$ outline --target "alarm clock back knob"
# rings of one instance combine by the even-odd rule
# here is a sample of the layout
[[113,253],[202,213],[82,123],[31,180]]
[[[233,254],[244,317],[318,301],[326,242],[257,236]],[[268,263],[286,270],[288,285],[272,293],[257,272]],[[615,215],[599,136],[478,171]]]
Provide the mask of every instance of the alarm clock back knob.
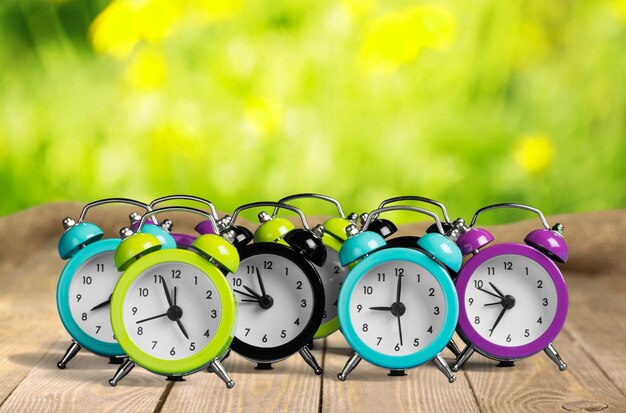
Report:
[[216,230],[214,227],[213,223],[209,220],[204,220],[197,224],[194,229],[200,234],[202,235],[209,234],[216,234]]
[[473,227],[470,228],[458,237],[457,244],[461,251],[464,256],[474,252],[493,241],[494,239],[493,235],[485,229]]
[[386,246],[386,242],[380,234],[376,232],[367,230],[362,232],[359,232],[355,225],[351,224],[345,230],[345,231],[349,238],[343,243],[339,252],[339,258],[342,266],[346,266],[383,247]]
[[76,223],[72,218],[68,217],[61,222],[65,230],[58,243],[58,253],[62,259],[68,259],[75,255],[80,249],[90,244],[99,240],[103,237],[104,233],[97,225],[86,222],[82,222]]
[[218,264],[218,266],[223,268],[232,273],[236,273],[240,260],[238,252],[235,246],[221,236],[213,234],[205,234],[196,238],[192,245],[198,252],[202,256]]
[[321,240],[324,233],[324,228],[321,224],[311,230],[301,229],[302,228],[293,229],[283,236],[284,242],[296,251],[300,253],[317,266],[323,266],[327,257],[327,251]]
[[462,253],[454,242],[440,233],[427,233],[417,241],[417,245],[437,260],[456,273],[462,264]]
[[565,263],[568,257],[568,248],[562,234],[564,228],[562,224],[557,224],[549,230],[544,228],[531,231],[524,239],[525,243],[538,250],[549,257],[551,259],[560,263]]

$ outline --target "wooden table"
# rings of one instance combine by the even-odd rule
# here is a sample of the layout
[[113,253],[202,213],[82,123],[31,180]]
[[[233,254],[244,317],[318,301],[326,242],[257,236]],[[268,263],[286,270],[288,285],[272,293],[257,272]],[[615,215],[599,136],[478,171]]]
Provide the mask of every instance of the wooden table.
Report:
[[[498,368],[493,361],[475,355],[450,385],[431,363],[412,370],[404,377],[388,377],[385,371],[362,362],[345,383],[335,378],[351,352],[339,332],[316,344],[315,356],[325,370],[323,376],[315,376],[298,355],[278,364],[270,371],[255,370],[252,364],[233,354],[225,363],[237,386],[229,391],[214,375],[203,372],[188,377],[186,381],[171,383],[138,367],[114,389],[107,382],[117,368],[100,358],[82,351],[63,372],[55,366],[70,341],[58,318],[55,301],[56,281],[64,263],[57,255],[56,244],[62,232],[60,220],[67,215],[77,217],[79,204],[64,203],[45,205],[0,219],[2,247],[0,256],[0,412],[79,411],[169,412],[188,411],[252,411],[407,412],[541,412],[586,411],[626,412],[626,250],[622,241],[626,230],[626,210],[567,215],[549,218],[565,223],[572,260],[563,268],[571,293],[569,315],[564,329],[554,344],[568,365],[567,371],[562,372],[542,353],[520,362],[513,368]],[[493,229],[498,240],[520,240],[538,222],[527,221]],[[102,227],[112,236],[124,222],[107,222],[107,216],[120,216],[118,209],[106,207],[93,214],[90,220],[108,223]],[[424,225],[404,226],[403,232],[422,231]]]

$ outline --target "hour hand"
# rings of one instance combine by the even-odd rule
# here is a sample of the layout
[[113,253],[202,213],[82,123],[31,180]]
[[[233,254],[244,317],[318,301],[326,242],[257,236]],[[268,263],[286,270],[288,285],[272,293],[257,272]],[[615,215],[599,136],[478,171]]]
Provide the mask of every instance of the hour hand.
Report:
[[111,295],[110,295],[107,300],[93,307],[90,311],[93,311],[101,308],[106,306],[110,304],[111,299]]
[[387,311],[391,311],[391,307],[379,306],[375,306],[373,307],[369,307],[370,310]]

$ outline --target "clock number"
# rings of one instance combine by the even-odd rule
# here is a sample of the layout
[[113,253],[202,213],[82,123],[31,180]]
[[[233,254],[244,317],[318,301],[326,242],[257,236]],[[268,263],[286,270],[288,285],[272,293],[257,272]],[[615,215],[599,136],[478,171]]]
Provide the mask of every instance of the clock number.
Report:
[[96,334],[98,334],[101,328],[101,326],[97,325],[96,326]]
[[363,290],[365,295],[371,295],[373,292],[373,287],[369,286],[363,286]]
[[152,344],[152,349],[155,349],[156,345],[157,345],[158,341],[152,341],[153,345]]
[[400,347],[399,343],[398,342],[394,348],[395,351],[398,352],[399,352],[401,348]]
[[206,293],[207,294],[205,299],[212,299],[212,290],[207,290]]
[[138,327],[137,331],[137,335],[143,335],[143,329],[140,325],[140,327]]
[[525,329],[524,336],[525,337],[529,337],[530,333],[529,334],[529,329]]
[[262,342],[265,343],[268,341],[267,335],[264,335],[262,338]]
[[418,347],[419,345],[419,338],[415,338],[413,344],[414,347]]
[[285,267],[285,276],[288,276],[289,274],[289,268],[287,267]]
[[245,328],[245,332],[246,331],[244,336],[246,336],[246,338],[251,330],[250,328]]
[[487,267],[487,275],[495,275],[495,267]]
[[273,262],[271,261],[264,261],[264,269],[268,270],[273,269]]
[[281,333],[280,337],[282,338],[286,338],[286,330],[282,330]]
[[472,305],[474,301],[473,298],[469,298],[468,301],[468,302],[470,306]]
[[365,322],[362,326],[362,330],[363,332],[367,332],[368,330],[368,324],[366,323]]
[[360,313],[362,309],[363,308],[361,304],[360,304],[358,305],[357,306],[357,312]]
[[198,277],[196,276],[194,276],[194,285],[197,285],[198,283]]
[[543,306],[548,306],[548,300],[547,298],[543,298]]
[[404,269],[402,268],[395,268],[395,275],[398,276],[403,276],[404,274]]
[[296,285],[296,289],[301,290],[302,288],[302,281],[297,281]]
[[529,275],[529,271],[528,267],[525,267],[525,275]]
[[435,306],[434,309],[434,315],[438,315],[440,314],[440,310],[438,306]]
[[255,274],[256,270],[255,272],[255,266],[247,265],[246,268],[246,273],[249,274]]
[[149,293],[149,290],[146,288],[139,288],[139,296],[142,297],[147,297]]
[[77,294],[76,297],[77,302],[81,302],[80,301],[82,297],[82,296],[81,294]]
[[503,262],[504,268],[506,270],[511,270],[513,269],[512,262]]
[[298,326],[300,325],[300,321],[299,318],[297,318],[294,323],[294,325],[298,325]]
[[175,349],[175,347],[172,347],[172,348],[169,353],[170,353],[171,356],[174,356],[176,354]]
[[83,312],[85,313],[82,313],[81,319],[84,321],[88,320],[87,319],[87,313]]
[[172,278],[175,279],[180,279],[181,273],[182,272],[178,269],[174,270],[171,270],[172,274]]
[[157,284],[161,284],[162,282],[161,280],[162,276],[160,275],[155,274],[154,277],[154,283]]
[[138,310],[137,307],[132,307],[132,309],[131,309],[134,316],[136,314]]
[[203,335],[206,337],[209,337],[210,335],[210,331],[208,328]]
[[432,334],[433,332],[433,326],[431,325],[427,330],[428,333]]
[[211,311],[211,318],[215,319],[216,317],[217,319],[217,312],[215,309]]
[[538,324],[542,324],[543,322],[542,321],[542,317],[539,317],[539,319],[537,321]]
[[376,345],[379,346],[383,338],[384,337],[377,337],[378,342],[377,343]]
[[240,278],[233,278],[233,286],[238,287],[242,285],[242,279]]
[[506,342],[509,342],[509,344],[512,340],[510,334],[506,337]]
[[482,288],[483,286],[483,281],[481,280],[474,280],[474,284],[475,288]]
[[96,272],[104,272],[104,264],[96,264]]
[[307,307],[307,303],[305,299],[302,299],[301,302],[301,306],[302,308],[306,308]]
[[190,344],[189,351],[195,351],[196,347],[195,342],[191,342]]
[[539,288],[543,288],[543,284],[542,280],[537,280],[537,286],[538,290]]
[[480,320],[479,316],[476,316],[474,320],[475,325],[476,324],[480,324]]
[[434,297],[434,292],[435,292],[434,288],[429,288],[429,295],[430,297]]
[[83,276],[82,278],[83,284],[85,284],[90,285],[92,282],[92,280],[91,276]]
[[385,277],[386,277],[385,273],[379,273],[377,274],[378,276],[378,282],[385,282]]
[[421,274],[417,274],[417,282],[420,283],[421,281]]
[[338,266],[334,266],[334,274],[339,274],[340,272],[340,267]]

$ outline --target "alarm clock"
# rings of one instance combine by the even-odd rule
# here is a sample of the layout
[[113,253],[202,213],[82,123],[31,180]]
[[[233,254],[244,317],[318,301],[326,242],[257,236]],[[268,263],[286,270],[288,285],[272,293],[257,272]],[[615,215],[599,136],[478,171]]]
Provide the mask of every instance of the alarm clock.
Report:
[[123,239],[115,253],[115,264],[122,273],[111,297],[111,325],[120,345],[129,358],[118,370],[109,383],[114,386],[131,371],[136,364],[156,374],[166,376],[169,381],[180,381],[185,376],[208,367],[231,389],[235,383],[227,374],[219,359],[227,350],[233,336],[236,317],[236,302],[223,273],[238,270],[239,256],[236,249],[228,240],[228,232],[224,237],[212,234],[202,235],[194,241],[190,250],[172,248],[164,249],[157,238],[143,231],[148,227],[145,223],[147,217],[166,212],[184,211],[201,215],[213,221],[212,215],[197,209],[186,207],[168,207],[149,212],[142,217],[136,234],[124,227],[120,232]]
[[108,198],[92,202],[84,206],[77,222],[68,217],[63,220],[64,233],[58,242],[58,253],[63,260],[69,260],[62,271],[59,278],[56,297],[58,310],[61,321],[72,339],[71,344],[56,367],[64,369],[72,358],[83,348],[99,356],[108,357],[111,363],[119,363],[125,354],[115,338],[111,328],[109,313],[110,295],[120,275],[113,262],[113,254],[119,243],[120,239],[103,239],[104,232],[96,225],[85,220],[88,211],[95,207],[106,204],[117,203],[134,205],[149,210],[149,206],[141,202],[125,198]]
[[[170,195],[155,199],[149,204],[152,209],[157,205],[167,201],[177,200],[178,201],[191,201],[208,206],[210,212],[215,222],[219,219],[218,215],[213,203],[210,201],[200,197],[189,195],[177,194],[179,195]],[[189,249],[197,237],[195,235],[183,233],[170,233],[176,242],[177,248],[184,249]],[[215,230],[209,220],[205,220],[208,224],[203,231],[202,234],[215,234]],[[131,226],[131,231],[136,229]]]
[[[355,223],[357,218],[356,214],[352,213],[346,217],[340,203],[334,198],[324,195],[312,193],[299,193],[282,198],[277,202],[286,203],[299,199],[319,199],[333,204],[337,210],[337,215],[324,221],[323,226],[324,230],[322,241],[326,249],[327,259],[323,266],[316,267],[323,284],[325,296],[325,305],[322,323],[313,338],[318,339],[328,336],[339,329],[339,325],[337,317],[337,301],[340,288],[348,272],[348,267],[341,266],[338,256],[338,252],[342,244],[347,238],[344,228],[351,223]],[[265,242],[277,240],[282,241],[282,237],[276,235],[276,227],[280,228],[278,233],[285,233],[295,228],[291,221],[277,216],[280,208],[275,207],[271,217],[266,214],[260,216],[261,224],[256,233],[256,242]]]
[[[420,208],[402,205],[379,208],[371,212],[360,231],[353,224],[345,229],[349,237],[340,248],[339,257],[343,266],[356,262],[346,278],[339,294],[338,314],[341,330],[354,352],[337,378],[343,382],[362,359],[382,368],[389,369],[391,376],[405,375],[404,371],[432,360],[451,384],[456,378],[441,353],[453,336],[458,317],[458,303],[455,288],[446,267],[456,271],[460,267],[462,259],[461,253],[455,243],[444,235],[444,230],[436,214]],[[383,237],[376,232],[368,231],[369,225],[380,213],[401,210],[427,214],[435,220],[439,232],[424,235],[416,243],[420,249],[399,247],[385,248],[386,243]]]
[[[554,262],[564,263],[568,256],[568,249],[563,236],[563,227],[560,223],[550,227],[541,211],[528,205],[505,203],[491,205],[480,209],[475,213],[469,227],[465,227],[462,220],[457,220],[456,224],[461,233],[457,242],[464,255],[474,254],[462,267],[456,280],[460,311],[458,332],[467,344],[451,368],[457,372],[475,351],[500,362],[500,367],[513,366],[515,361],[531,356],[543,350],[562,372],[567,367],[552,344],[564,325],[568,308],[568,290],[562,274]],[[483,212],[500,208],[517,208],[533,212],[538,215],[543,227],[530,232],[524,239],[525,244],[505,243],[488,246],[495,238],[489,231],[474,226],[479,215]]]
[[[228,225],[221,231],[232,231],[234,237],[238,239],[237,247],[241,260],[239,270],[228,273],[226,278],[235,293],[238,302],[239,316],[235,335],[230,350],[257,364],[257,369],[271,369],[273,364],[298,352],[317,375],[323,371],[307,347],[307,343],[312,339],[322,322],[325,305],[324,288],[316,267],[322,267],[326,259],[326,249],[322,243],[323,229],[320,225],[311,231],[303,213],[297,207],[273,202],[255,202],[238,207],[231,216],[221,220]],[[287,230],[282,225],[260,227],[254,238],[268,239],[270,231],[277,236],[269,242],[257,242],[250,244],[252,234],[235,225],[238,214],[245,210],[260,207],[278,207],[295,212],[299,215],[304,228]]]

